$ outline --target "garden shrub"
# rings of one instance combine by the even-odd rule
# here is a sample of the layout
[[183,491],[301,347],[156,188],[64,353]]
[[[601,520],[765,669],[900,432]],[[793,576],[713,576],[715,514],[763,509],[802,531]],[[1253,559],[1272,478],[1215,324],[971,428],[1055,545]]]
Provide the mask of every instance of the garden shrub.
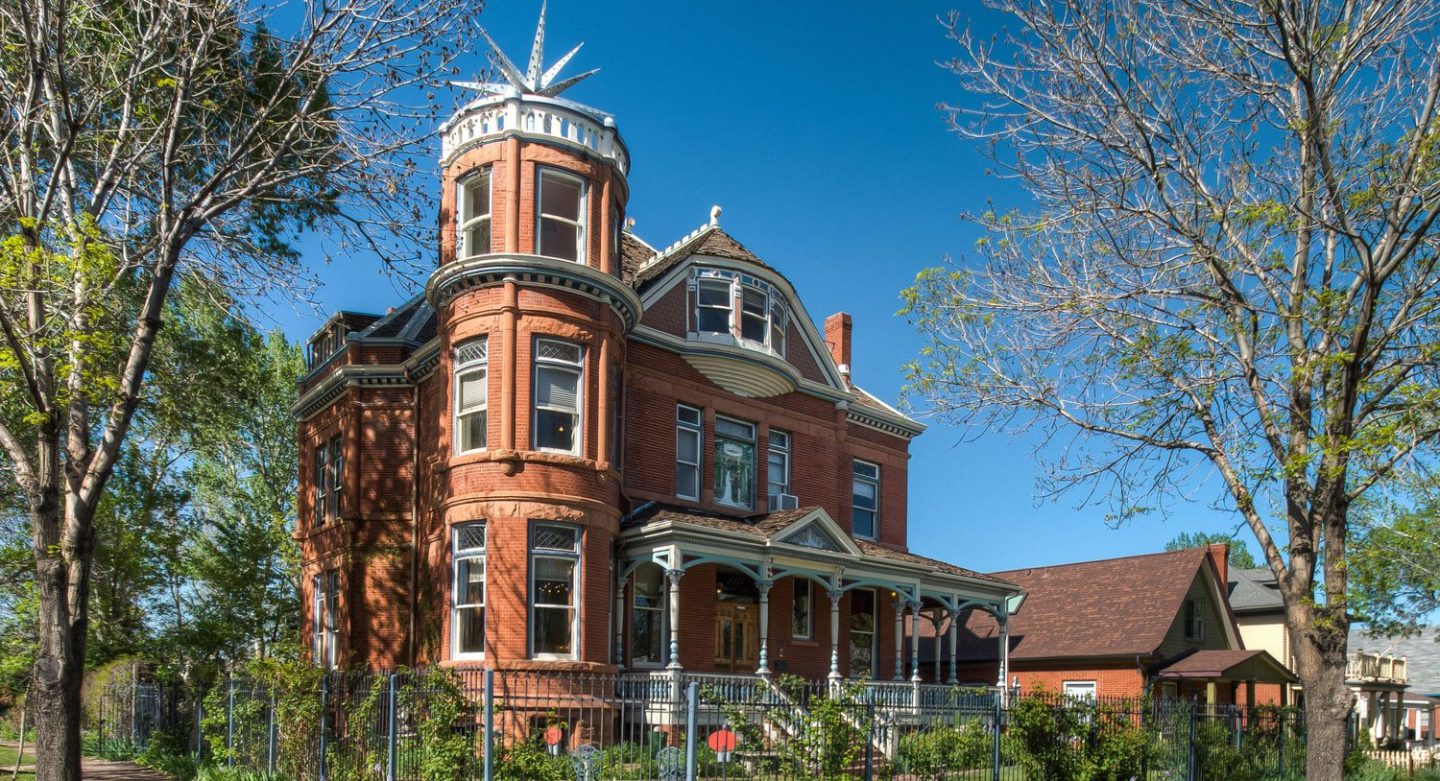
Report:
[[1013,739],[1014,758],[1023,769],[1027,781],[1123,781],[1144,776],[1150,765],[1159,759],[1159,739],[1153,727],[1140,724],[1134,716],[1144,707],[1141,703],[1130,703],[1121,708],[1083,703],[1059,703],[1042,695],[1016,700],[1010,712],[1010,732]]

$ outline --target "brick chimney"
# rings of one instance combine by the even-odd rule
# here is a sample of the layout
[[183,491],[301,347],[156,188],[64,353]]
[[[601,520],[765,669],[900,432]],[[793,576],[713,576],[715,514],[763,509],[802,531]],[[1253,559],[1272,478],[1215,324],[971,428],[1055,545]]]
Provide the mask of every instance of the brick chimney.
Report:
[[1228,552],[1229,546],[1225,543],[1212,543],[1207,546],[1208,554],[1218,574],[1220,584],[1222,589],[1226,588],[1226,584],[1228,581]]
[[832,358],[839,367],[841,373],[847,376],[850,374],[851,358],[851,345],[853,322],[850,314],[843,312],[838,312],[826,318],[824,326],[824,336]]

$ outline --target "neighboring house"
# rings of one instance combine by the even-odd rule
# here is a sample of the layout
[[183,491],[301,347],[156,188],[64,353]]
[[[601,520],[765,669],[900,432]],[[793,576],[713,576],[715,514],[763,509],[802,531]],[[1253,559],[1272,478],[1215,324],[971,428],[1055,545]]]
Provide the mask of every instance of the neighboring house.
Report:
[[[1228,568],[1229,602],[1246,649],[1262,649],[1294,672],[1295,664],[1285,623],[1284,604],[1275,577],[1268,568]],[[1261,703],[1274,703],[1284,699],[1296,705],[1301,703],[1301,687],[1296,684],[1288,684],[1286,692],[1280,692],[1277,687],[1265,687],[1257,693]]]
[[[1256,702],[1261,688],[1268,686],[1278,693],[1294,677],[1264,649],[1246,649],[1225,598],[1226,545],[1212,547],[993,573],[997,578],[1016,584],[1027,593],[1023,609],[1009,618],[1009,671],[1007,682],[1025,692],[1041,689],[1082,697],[1140,696],[1148,692],[1161,697],[1199,700],[1214,705]],[[963,625],[957,652],[963,678],[979,681],[993,680],[997,662],[998,621],[974,612]]]
[[1001,616],[1018,608],[1022,590],[1004,580],[908,552],[908,445],[924,428],[852,382],[851,317],[842,313],[814,323],[788,278],[720,228],[717,207],[706,224],[659,250],[627,230],[630,154],[611,115],[555,96],[563,85],[536,63],[523,75],[496,52],[510,83],[471,86],[483,92],[443,125],[436,267],[423,294],[381,315],[338,312],[313,337],[295,411],[302,454],[298,536],[303,554],[306,630],[317,662],[330,667],[438,664],[527,670],[792,673],[812,678],[917,678],[918,642],[883,630],[909,616],[949,617],[976,608]]
[[1364,634],[1364,627],[1352,627],[1349,639],[1351,658],[1347,668],[1347,679],[1357,694],[1356,711],[1361,724],[1369,728],[1377,743],[1386,739],[1427,746],[1440,745],[1437,727],[1440,722],[1440,627],[1424,627],[1416,637],[1372,637]]

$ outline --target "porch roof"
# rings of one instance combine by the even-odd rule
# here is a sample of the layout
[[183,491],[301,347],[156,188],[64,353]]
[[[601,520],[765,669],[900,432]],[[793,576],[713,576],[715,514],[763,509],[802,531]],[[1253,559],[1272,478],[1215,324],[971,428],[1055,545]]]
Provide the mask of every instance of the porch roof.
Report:
[[[791,557],[813,558],[819,572],[842,568],[847,571],[877,567],[897,571],[924,583],[939,578],[950,583],[961,581],[999,594],[1017,594],[1021,588],[1003,579],[870,541],[851,538],[842,531],[821,507],[815,506],[742,517],[729,517],[659,503],[646,506],[625,520],[622,533],[629,543],[667,544],[688,536],[701,535],[695,541],[722,544],[727,541],[753,541],[755,553],[766,551]],[[811,525],[818,526],[824,536],[818,546],[815,539],[801,541],[801,531]],[[822,542],[826,537],[834,543],[828,550]]]
[[1196,651],[1157,671],[1156,677],[1163,680],[1186,679],[1190,680],[1253,681],[1264,683],[1292,683],[1299,680],[1264,650],[1211,650]]

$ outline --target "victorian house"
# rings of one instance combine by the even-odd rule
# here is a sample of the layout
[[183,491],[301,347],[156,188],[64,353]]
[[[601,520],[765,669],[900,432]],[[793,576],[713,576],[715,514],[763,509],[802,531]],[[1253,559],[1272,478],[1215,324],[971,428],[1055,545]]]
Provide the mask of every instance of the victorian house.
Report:
[[790,673],[813,679],[919,679],[919,629],[928,624],[955,642],[961,613],[982,609],[1004,625],[1023,597],[1012,583],[908,551],[907,448],[923,427],[851,380],[851,317],[840,312],[816,323],[779,265],[759,258],[719,226],[719,209],[691,233],[660,248],[627,230],[630,154],[611,115],[559,96],[584,76],[558,77],[573,51],[545,70],[539,33],[525,71],[494,51],[503,83],[456,85],[480,92],[440,128],[440,208],[436,267],[422,294],[382,314],[336,313],[313,336],[295,410],[302,453],[298,536],[304,552],[305,630],[317,663],[333,667],[450,666],[609,672]]

